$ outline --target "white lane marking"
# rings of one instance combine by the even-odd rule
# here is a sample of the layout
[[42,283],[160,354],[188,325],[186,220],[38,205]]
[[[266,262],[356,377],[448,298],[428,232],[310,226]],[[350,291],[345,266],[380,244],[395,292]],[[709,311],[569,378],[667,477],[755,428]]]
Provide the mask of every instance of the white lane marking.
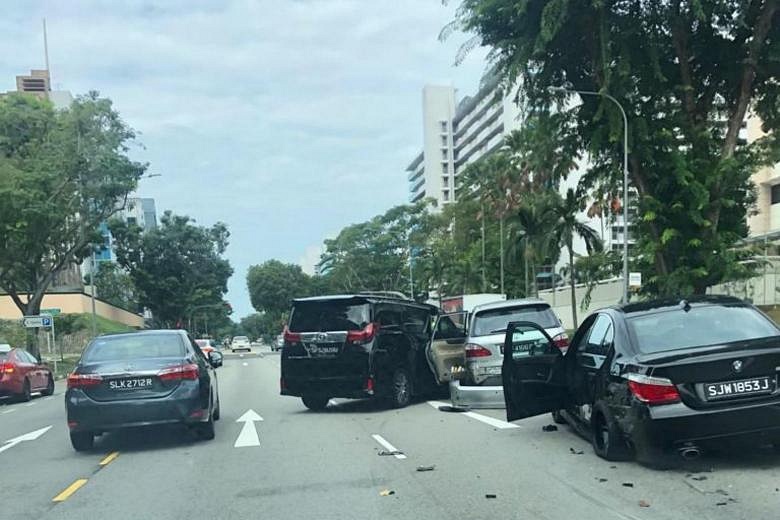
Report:
[[30,407],[35,405],[37,403],[35,402],[31,402],[24,405],[27,407]]
[[52,428],[50,424],[49,426],[16,437],[5,441],[5,445],[0,448],[0,452],[5,451],[22,442],[35,440]]
[[3,414],[8,414],[17,411],[17,409],[15,408],[11,408],[13,409],[6,410],[1,413]]
[[[521,428],[521,426],[487,416],[473,412],[462,412],[455,414],[466,416],[484,423],[499,429],[508,429]],[[436,401],[428,401],[428,404],[435,408],[442,406],[449,406],[445,403]]]
[[243,366],[248,366],[248,363],[247,362],[243,362],[242,365]]
[[241,447],[260,446],[259,436],[256,429],[255,422],[258,421],[263,421],[263,418],[250,409],[235,421],[238,422],[243,422],[244,424],[234,444],[236,448]]
[[[400,451],[391,444],[385,439],[381,436],[377,434],[373,434],[372,437],[373,439],[387,450],[393,452]],[[393,456],[400,460],[408,458],[403,453],[399,453]]]

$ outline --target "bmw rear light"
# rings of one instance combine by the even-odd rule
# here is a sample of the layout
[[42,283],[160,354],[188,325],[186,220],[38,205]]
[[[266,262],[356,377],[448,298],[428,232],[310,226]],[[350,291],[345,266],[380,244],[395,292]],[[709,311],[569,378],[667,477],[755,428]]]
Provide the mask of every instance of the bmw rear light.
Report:
[[197,380],[199,376],[199,369],[197,364],[184,364],[167,368],[159,372],[158,376],[161,381],[194,380]]
[[466,358],[476,358],[487,357],[492,356],[492,352],[488,349],[480,345],[470,343],[465,345],[465,352]]
[[351,343],[358,344],[364,344],[370,342],[374,337],[378,328],[380,327],[373,323],[369,323],[364,329],[356,331],[349,331],[347,334],[347,341]]
[[95,374],[80,374],[72,373],[68,375],[67,382],[67,389],[76,388],[86,388],[96,386],[102,383],[102,376]]
[[286,326],[283,333],[284,341],[285,343],[289,343],[293,344],[297,343],[301,341],[301,334],[299,333],[291,332]]
[[644,374],[628,374],[628,385],[631,392],[638,400],[651,406],[658,405],[675,403],[680,401],[680,395],[676,387],[671,380],[665,378],[645,376]]
[[557,348],[562,349],[567,349],[569,346],[569,340],[568,336],[564,331],[552,338],[553,342]]

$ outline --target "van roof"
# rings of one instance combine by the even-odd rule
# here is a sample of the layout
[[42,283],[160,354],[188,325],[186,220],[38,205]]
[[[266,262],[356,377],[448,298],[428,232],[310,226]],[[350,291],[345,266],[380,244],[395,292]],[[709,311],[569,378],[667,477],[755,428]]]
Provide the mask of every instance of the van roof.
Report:
[[298,298],[293,300],[294,303],[305,302],[311,302],[344,301],[351,300],[360,301],[368,303],[389,302],[418,307],[437,310],[438,308],[432,305],[417,302],[407,299],[401,299],[396,297],[380,295],[376,293],[366,294],[348,294],[326,295],[303,298]]

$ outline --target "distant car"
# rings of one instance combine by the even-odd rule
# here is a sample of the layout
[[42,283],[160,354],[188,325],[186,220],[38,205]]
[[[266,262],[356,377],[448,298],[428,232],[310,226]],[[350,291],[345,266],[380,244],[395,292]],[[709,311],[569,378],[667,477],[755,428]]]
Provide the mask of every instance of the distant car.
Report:
[[247,336],[235,336],[232,340],[230,348],[232,352],[236,352],[237,350],[246,351],[251,351],[251,342]]
[[283,348],[284,344],[284,336],[285,335],[281,334],[280,335],[276,337],[271,346],[272,351],[279,351]]
[[508,421],[562,410],[559,416],[592,442],[597,455],[608,460],[636,459],[651,466],[674,465],[668,455],[676,453],[685,458],[694,458],[703,450],[726,439],[744,438],[754,444],[771,443],[780,448],[780,422],[776,413],[780,405],[777,372],[780,365],[780,327],[753,306],[734,297],[711,297],[643,302],[600,310],[587,318],[578,329],[567,352],[563,354],[546,331],[532,322],[510,323],[504,342],[503,382]]
[[128,427],[174,423],[186,424],[204,439],[213,439],[215,435],[214,422],[220,418],[220,406],[215,368],[221,364],[223,354],[212,351],[207,358],[183,330],[152,330],[139,332],[100,336],[92,340],[86,347],[73,372],[68,376],[65,400],[71,442],[75,451],[91,450],[96,434]]
[[537,299],[519,299],[484,304],[476,306],[471,314],[465,348],[466,372],[465,385],[490,386],[501,386],[504,338],[508,324],[514,321],[531,321],[542,327],[560,349],[565,349],[568,345],[568,338],[562,325],[548,303]]
[[7,344],[0,344],[0,396],[12,397],[21,401],[30,401],[32,392],[40,392],[44,395],[52,395],[54,391],[54,377],[49,367],[41,363],[33,356],[23,349],[14,348]]

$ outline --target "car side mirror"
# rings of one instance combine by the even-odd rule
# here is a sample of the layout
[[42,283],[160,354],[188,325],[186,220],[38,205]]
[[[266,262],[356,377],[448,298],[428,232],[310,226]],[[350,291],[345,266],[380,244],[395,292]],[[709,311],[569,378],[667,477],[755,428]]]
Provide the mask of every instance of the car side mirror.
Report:
[[215,368],[219,367],[223,365],[223,354],[219,352],[215,351],[211,351],[208,356],[210,364]]

